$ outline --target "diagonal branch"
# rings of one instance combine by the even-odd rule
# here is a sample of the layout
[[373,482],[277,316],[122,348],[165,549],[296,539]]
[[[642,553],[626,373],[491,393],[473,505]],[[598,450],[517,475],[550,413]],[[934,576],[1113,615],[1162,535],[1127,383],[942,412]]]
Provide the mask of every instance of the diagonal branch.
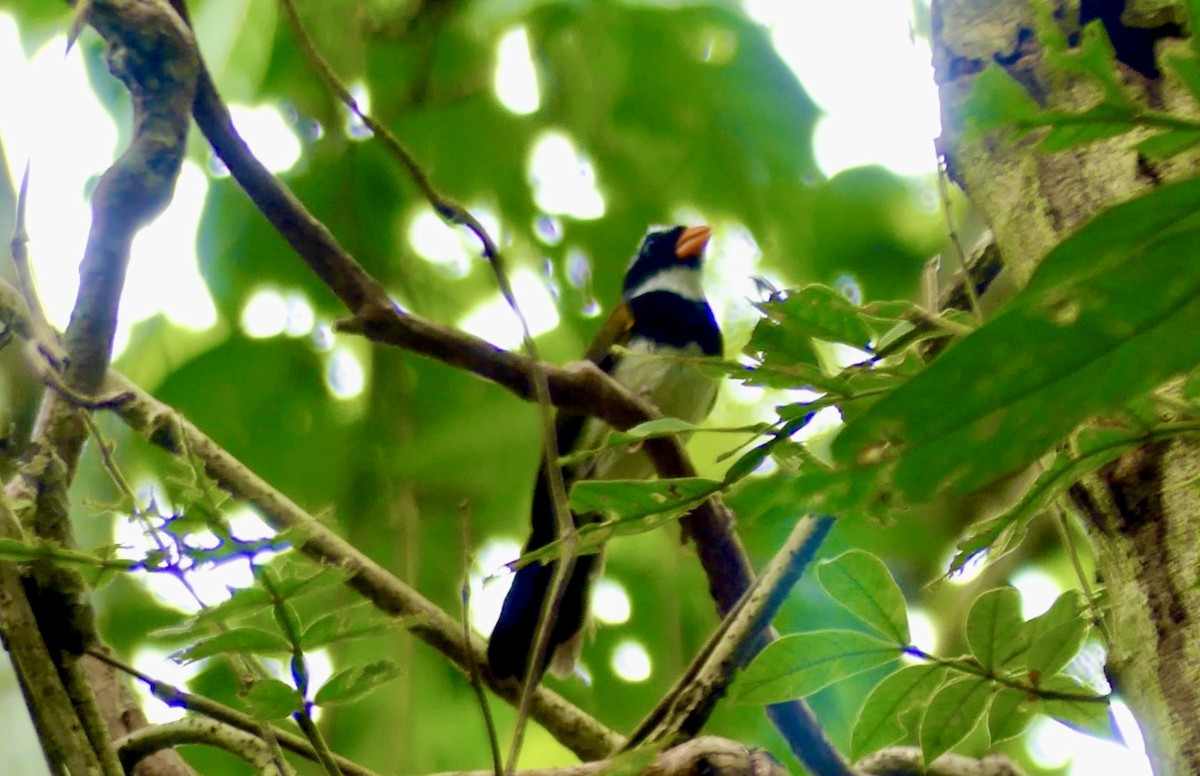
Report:
[[[89,23],[105,41],[109,69],[128,89],[133,107],[133,135],[127,150],[102,174],[92,195],[92,219],[80,269],[80,286],[64,341],[65,366],[61,382],[72,395],[95,395],[107,373],[133,235],[169,203],[184,154],[199,60],[191,31],[167,5],[157,0],[94,0],[77,4],[73,34],[82,23]],[[105,686],[105,675],[89,675],[92,664],[78,660],[85,645],[98,639],[85,585],[77,573],[49,564],[32,564],[29,574],[21,580],[46,646],[73,707],[75,719],[58,723],[83,730],[94,762],[85,771],[117,776],[123,772],[110,740],[127,722],[127,707],[107,693],[101,706],[94,688]],[[47,389],[32,435],[34,456],[6,488],[8,496],[25,491],[34,507],[26,517],[28,527],[38,538],[71,548],[75,542],[67,515],[67,491],[88,432],[65,394]],[[30,709],[35,718],[39,713],[35,702]],[[57,337],[44,345],[56,348]]]
[[701,729],[735,675],[770,640],[778,637],[769,625],[810,562],[834,523],[831,517],[803,517],[797,521],[790,535],[737,605],[725,618],[674,685],[631,735],[628,747],[672,741],[679,734],[694,735]]
[[[288,534],[295,547],[314,561],[342,570],[347,584],[383,611],[396,616],[416,617],[410,631],[468,672],[472,659],[480,668],[482,681],[501,697],[514,704],[519,700],[519,690],[510,683],[498,683],[487,670],[484,646],[478,637],[464,642],[458,622],[366,556],[266,482],[174,410],[145,392],[111,368],[104,390],[128,393],[131,398],[120,405],[118,412],[127,424],[157,445],[175,454],[185,449],[203,462],[209,475],[232,494],[254,505],[273,528]],[[547,688],[539,687],[531,699],[531,715],[564,745],[584,759],[597,759],[622,746],[624,739]],[[31,335],[28,312],[18,290],[0,279],[0,317],[11,319],[14,332],[23,339]]]
[[[354,320],[342,330],[360,331],[375,342],[398,346],[496,382],[526,400],[536,400],[536,380],[544,375],[551,402],[561,408],[594,416],[621,431],[659,416],[657,412],[603,373],[556,368],[494,347],[490,343],[399,311],[381,285],[346,251],[320,221],[308,212],[292,192],[257,160],[233,126],[231,116],[202,64],[193,111],[196,122],[222,162],[257,207],[300,257],[351,311]],[[750,586],[754,575],[749,559],[733,529],[734,517],[718,498],[710,498],[681,521],[685,535],[693,538],[719,614],[726,615]],[[769,715],[803,761],[820,774],[842,774],[847,767],[840,755],[827,744],[812,714],[801,700],[770,708]],[[649,439],[645,447],[660,477],[695,477],[695,470],[676,438]],[[170,0],[173,7],[187,20],[185,0]]]

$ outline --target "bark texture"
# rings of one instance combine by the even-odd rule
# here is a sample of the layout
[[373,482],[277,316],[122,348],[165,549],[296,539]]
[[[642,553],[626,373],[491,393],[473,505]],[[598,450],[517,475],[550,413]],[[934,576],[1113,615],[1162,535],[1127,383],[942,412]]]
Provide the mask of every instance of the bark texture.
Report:
[[[1028,278],[1047,251],[1100,211],[1171,181],[1197,175],[1197,157],[1186,155],[1165,163],[1142,160],[1131,147],[1144,136],[1138,132],[1052,155],[1035,150],[1039,133],[1021,140],[998,136],[971,137],[965,132],[963,100],[975,76],[993,61],[1002,65],[1046,108],[1080,112],[1098,103],[1101,93],[1091,82],[1050,71],[1034,32],[1034,4],[1028,0],[933,0],[934,63],[941,96],[944,133],[940,141],[951,175],[990,222],[999,252],[1019,283]],[[1100,580],[1105,587],[1112,643],[1108,674],[1141,723],[1157,774],[1200,774],[1200,589],[1195,585],[1200,562],[1200,493],[1194,482],[1200,470],[1200,446],[1184,441],[1143,447],[1108,466],[1073,489],[1072,498],[1091,534]],[[1087,1],[1055,4],[1056,21],[1072,41],[1084,21],[1102,18],[1122,62],[1122,77],[1129,95],[1147,107],[1194,116],[1197,108],[1185,90],[1157,67],[1169,54],[1191,45],[1182,38],[1183,2]]]

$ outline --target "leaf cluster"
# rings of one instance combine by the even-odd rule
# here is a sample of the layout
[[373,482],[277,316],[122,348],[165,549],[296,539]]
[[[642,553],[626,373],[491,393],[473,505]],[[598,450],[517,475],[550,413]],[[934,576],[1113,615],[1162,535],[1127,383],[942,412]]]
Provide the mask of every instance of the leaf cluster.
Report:
[[[883,563],[865,551],[853,550],[818,565],[817,576],[826,593],[870,631],[826,630],[789,635],[768,646],[740,675],[733,689],[734,702],[768,704],[805,696],[849,677],[886,666],[894,669],[877,683],[862,703],[851,736],[851,754],[855,759],[911,737],[918,740],[927,764],[952,749],[979,728],[993,745],[1022,733],[1035,714],[1045,715],[1095,735],[1115,736],[1105,695],[1098,693],[1071,670],[1071,662],[1089,637],[1091,627],[1078,592],[1063,593],[1046,613],[1027,621],[1021,617],[1019,593],[1011,587],[996,588],[979,595],[966,617],[967,655],[941,658],[912,645],[904,597]],[[896,668],[901,658],[916,662]]]

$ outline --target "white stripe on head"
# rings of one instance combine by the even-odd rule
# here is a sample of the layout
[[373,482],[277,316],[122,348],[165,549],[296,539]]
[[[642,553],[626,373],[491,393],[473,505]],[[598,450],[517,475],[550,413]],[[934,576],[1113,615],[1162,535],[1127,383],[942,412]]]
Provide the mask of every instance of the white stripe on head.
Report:
[[640,285],[625,295],[629,299],[654,291],[670,291],[692,301],[704,301],[705,297],[701,282],[701,272],[699,268],[680,265],[657,272],[648,278]]

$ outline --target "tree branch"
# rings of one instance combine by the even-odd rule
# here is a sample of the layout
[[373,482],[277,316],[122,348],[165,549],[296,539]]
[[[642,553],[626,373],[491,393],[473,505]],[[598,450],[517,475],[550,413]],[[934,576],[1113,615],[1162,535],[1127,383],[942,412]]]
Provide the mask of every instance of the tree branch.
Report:
[[892,747],[867,756],[856,765],[856,772],[873,776],[1024,776],[1024,772],[1008,759],[998,755],[992,755],[979,760],[951,753],[943,754],[927,767],[924,763],[920,749],[913,747]]
[[253,766],[259,776],[294,776],[295,772],[286,762],[278,761],[267,744],[258,737],[218,721],[199,717],[188,717],[174,722],[143,728],[120,739],[115,743],[124,767],[129,771],[143,758],[160,750],[184,744],[201,744],[215,746],[239,757]]
[[[353,321],[339,328],[344,331],[360,331],[375,342],[401,347],[500,384],[525,400],[535,400],[537,379],[544,374],[551,402],[560,408],[592,415],[621,431],[659,416],[658,412],[603,373],[552,367],[500,349],[487,342],[400,311],[377,281],[343,248],[325,226],[309,212],[297,198],[255,158],[232,124],[231,116],[202,64],[193,111],[197,124],[235,180],[285,240],[352,313]],[[694,540],[717,610],[724,617],[750,586],[754,573],[744,549],[733,530],[734,518],[718,498],[709,499],[682,520],[683,532]],[[824,739],[811,714],[800,700],[772,708],[771,716],[786,738],[804,730],[809,733],[788,741],[810,767],[842,761],[830,747],[817,747],[822,756],[810,762],[813,743]],[[695,477],[696,473],[677,438],[648,439],[645,447],[660,477]],[[182,17],[187,20],[185,0],[170,0]],[[817,773],[844,773],[843,766]]]
[[627,747],[672,740],[678,734],[693,735],[701,729],[737,671],[744,667],[769,639],[779,637],[770,627],[771,621],[811,561],[833,524],[833,518],[804,518],[797,522],[791,534],[754,583],[697,654],[690,665],[656,707],[636,728]]
[[[192,33],[166,4],[152,0],[94,0],[77,5],[74,29],[86,21],[106,40],[109,69],[128,89],[133,107],[133,136],[129,147],[102,175],[92,195],[92,221],[80,268],[80,287],[65,338],[62,384],[74,396],[94,395],[107,373],[131,242],[137,231],[169,202],[184,153],[198,62]],[[86,586],[76,572],[47,564],[33,564],[24,586],[48,652],[58,667],[58,678],[73,703],[75,722],[59,721],[68,728],[81,727],[89,742],[78,748],[96,757],[88,771],[118,776],[124,773],[111,745],[112,721],[122,718],[125,708],[99,706],[91,678],[78,658],[86,644],[96,641]],[[66,511],[66,493],[87,434],[74,406],[59,391],[47,390],[32,434],[36,463],[26,467],[10,485],[13,491],[29,488],[35,505],[27,523],[37,538],[70,548],[75,543]],[[24,226],[20,226],[12,247],[24,258]],[[46,346],[58,345],[56,335]]]
[[[478,638],[464,643],[457,621],[374,562],[275,489],[174,410],[136,386],[116,370],[109,369],[106,391],[128,392],[131,398],[119,406],[118,413],[128,425],[157,445],[176,455],[185,448],[205,464],[207,473],[229,492],[255,506],[274,529],[288,534],[295,547],[312,560],[337,568],[347,575],[346,583],[389,615],[417,617],[409,630],[465,671],[469,670],[468,649],[481,669],[481,677],[490,689],[513,704],[518,700],[518,690],[510,683],[498,683],[487,670],[484,646]],[[566,746],[584,759],[599,759],[623,744],[623,738],[551,691],[540,687],[533,697],[532,716]],[[13,330],[23,338],[30,334],[28,311],[16,288],[0,279],[0,308],[12,321]]]
[[[748,748],[738,743],[714,736],[703,736],[658,754],[648,765],[641,766],[636,759],[639,752],[630,752],[617,757],[564,768],[519,771],[520,776],[600,776],[605,773],[635,772],[645,776],[785,776],[788,771],[765,751]],[[432,776],[489,776],[490,771],[467,771],[461,772],[436,774]]]

